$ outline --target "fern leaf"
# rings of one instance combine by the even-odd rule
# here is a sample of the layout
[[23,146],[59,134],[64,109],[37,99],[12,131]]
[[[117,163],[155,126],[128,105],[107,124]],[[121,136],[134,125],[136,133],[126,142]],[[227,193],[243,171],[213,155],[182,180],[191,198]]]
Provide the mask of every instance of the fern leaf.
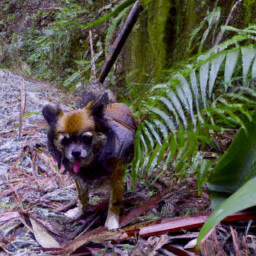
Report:
[[140,139],[144,147],[144,151],[143,160],[141,164],[140,173],[141,176],[143,176],[144,172],[145,169],[148,164],[149,158],[149,152],[147,144],[144,137],[142,133],[140,135]]
[[235,101],[239,100],[243,102],[245,102],[249,104],[254,105],[256,104],[256,101],[250,98],[246,97],[240,93],[236,94],[234,93],[233,93],[226,94],[226,97],[228,97],[234,100]]
[[202,191],[202,186],[206,180],[206,177],[208,172],[207,172],[210,166],[210,162],[205,161],[207,160],[202,160],[201,165],[201,167],[199,171],[197,176],[198,190],[199,195],[201,195]]
[[172,119],[164,112],[154,107],[155,108],[151,108],[151,111],[158,115],[164,120],[168,127],[171,131],[172,132],[173,132],[177,129],[176,128]]
[[72,74],[69,78],[64,81],[64,87],[68,86],[69,85],[81,76],[80,73],[81,72],[76,72]]
[[228,118],[230,121],[235,123],[244,128],[245,128],[245,126],[243,122],[238,116],[239,115],[234,114],[230,109],[230,105],[228,106],[225,107],[227,108],[223,107],[225,108],[221,108],[221,110],[218,109],[217,111],[221,111],[225,116],[228,116]]
[[256,56],[252,65],[252,78],[253,80],[256,76]]
[[[228,119],[226,114],[225,113],[222,109],[218,109],[217,107],[213,106],[214,107],[209,107],[208,109],[209,113],[213,116],[216,115],[216,117],[214,118],[218,119],[218,123],[222,123],[226,124],[226,125],[231,127],[235,127],[234,123],[232,123],[232,120]],[[219,126],[213,125],[213,127],[217,127]]]
[[176,91],[180,101],[187,111],[190,112],[189,104],[186,97],[185,98],[184,91],[182,89],[182,85],[178,87],[177,86]]
[[197,152],[198,142],[197,144],[197,139],[193,130],[189,129],[187,136],[188,134],[188,136],[185,142],[185,147],[180,158],[179,164],[179,168],[184,170],[187,169],[186,165],[189,166],[190,164],[190,160],[189,158],[193,156],[196,149]]
[[243,104],[232,103],[228,102],[223,98],[219,98],[218,101],[220,102],[230,109],[234,111],[231,112],[234,112],[238,110],[239,111],[245,115],[250,120],[248,121],[252,121],[252,117],[249,113],[249,112],[244,109],[243,110],[243,106],[242,108]]
[[210,138],[206,136],[199,135],[197,136],[196,136],[198,140],[199,140],[206,143],[206,144],[210,145],[214,148],[216,148],[216,145],[212,142]]
[[172,158],[176,153],[177,149],[177,145],[176,136],[172,135],[169,140],[171,139],[170,144],[170,148],[169,152],[167,156],[167,158],[164,164],[163,170],[166,170],[167,167],[172,159]]
[[162,145],[161,140],[161,139],[158,133],[155,129],[155,128],[151,123],[146,120],[144,121],[147,126],[155,138],[158,143],[158,144]]
[[184,76],[180,76],[180,80],[182,84],[182,87],[181,87],[184,94],[187,100],[188,106],[189,110],[188,108],[192,121],[194,129],[196,126],[196,121],[193,111],[193,98],[191,90],[188,82],[185,78]]
[[177,148],[178,150],[177,155],[174,165],[176,165],[176,160],[180,159],[184,152],[183,151],[185,150],[187,139],[187,133],[183,126],[181,126],[179,130],[177,132],[177,136],[178,140],[177,138],[178,148]]
[[205,63],[201,65],[200,70],[200,85],[201,93],[203,104],[205,109],[207,108],[206,101],[206,89],[208,80],[209,68],[209,61],[205,62]]
[[200,122],[203,123],[204,121],[200,113],[199,108],[199,99],[198,84],[196,75],[195,71],[192,71],[190,74],[190,76],[191,84],[195,100],[196,104],[197,114]]
[[202,52],[202,49],[206,39],[207,39],[207,37],[214,25],[216,26],[220,18],[220,8],[218,7],[214,9],[207,18],[208,23],[208,27],[205,31],[202,38],[199,49],[199,53]]
[[239,49],[233,49],[229,51],[228,51],[226,59],[225,70],[224,76],[225,88],[225,92],[227,92],[228,85],[230,85],[230,81],[232,76],[234,72],[235,66],[236,66],[239,52]]
[[172,104],[167,98],[163,97],[162,98],[161,96],[160,101],[163,102],[170,112],[174,114],[177,126],[181,125],[180,124],[179,117],[175,109]]
[[171,91],[167,94],[173,105],[176,109],[183,123],[183,124],[187,130],[187,121],[181,104],[178,98],[174,92],[172,91]]
[[150,89],[150,92],[152,92],[156,90],[157,89],[162,89],[160,90],[168,89],[170,85],[170,82],[168,82],[166,83],[158,84],[154,86]]
[[226,55],[226,53],[220,53],[216,58],[211,61],[211,68],[210,72],[209,87],[209,96],[211,99],[213,89],[217,75],[222,64]]
[[146,142],[146,141],[142,132],[140,132],[139,136],[140,134],[140,139],[144,148],[145,153],[146,152],[149,152],[147,143]]
[[160,130],[164,137],[164,138],[168,137],[168,130],[164,124],[160,121],[156,119],[153,119],[153,121],[158,129]]
[[165,153],[165,151],[169,145],[169,140],[172,135],[169,135],[164,141],[160,151],[159,154],[157,161],[158,164],[161,162],[164,157]]
[[242,50],[242,58],[243,66],[242,64],[243,68],[243,81],[246,82],[246,79],[252,62],[255,57],[256,53],[256,50],[254,48],[250,47],[244,47],[240,50]]
[[150,144],[150,148],[149,151],[153,149],[154,147],[154,141],[151,134],[150,133],[147,128],[142,121],[141,126],[141,128],[143,132]]
[[203,126],[209,129],[217,132],[221,132],[222,131],[221,127],[217,125],[213,125],[206,122],[205,121],[203,125],[205,125]]
[[250,96],[256,97],[256,93],[254,89],[249,88],[245,87],[239,87],[236,89],[241,89],[241,91],[245,92],[249,94],[250,94]]
[[149,159],[147,166],[146,171],[149,176],[151,175],[152,171],[156,165],[157,163],[158,156],[157,155],[161,147],[161,146],[159,143],[155,148]]
[[[168,138],[165,139],[161,148],[159,154],[157,161],[156,165],[157,164],[159,164],[163,159],[165,155],[165,152],[170,143],[169,144],[170,137],[173,135],[169,135]],[[162,172],[157,175],[154,180],[153,183],[159,178],[166,169],[168,164],[169,164],[170,160],[169,161],[167,164],[167,159],[163,166],[162,171]],[[168,157],[171,151],[169,149]]]

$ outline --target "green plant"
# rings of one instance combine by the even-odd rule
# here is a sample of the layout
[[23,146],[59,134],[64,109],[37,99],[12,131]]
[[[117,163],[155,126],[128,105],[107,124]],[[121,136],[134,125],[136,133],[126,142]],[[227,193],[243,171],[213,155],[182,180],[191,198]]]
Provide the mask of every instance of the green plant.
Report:
[[[253,80],[256,76],[256,53],[254,41],[255,26],[251,26],[246,29],[238,31],[238,35],[211,49],[197,58],[197,62],[186,67],[180,72],[172,72],[167,83],[156,85],[146,91],[147,97],[141,96],[137,102],[139,111],[136,115],[142,120],[138,128],[135,141],[135,158],[132,164],[132,171],[133,183],[139,173],[140,177],[145,174],[150,175],[155,166],[163,162],[163,172],[168,167],[182,176],[188,173],[197,173],[198,179],[198,185],[202,185],[207,179],[209,168],[215,167],[215,162],[204,159],[198,147],[199,143],[209,145],[218,151],[218,146],[214,141],[211,134],[220,133],[230,129],[246,128],[244,120],[251,121],[256,102],[254,84]],[[228,27],[222,28],[236,30]]]
[[[104,59],[104,50],[108,48],[114,28],[122,24],[122,19],[127,13],[127,8],[135,2],[135,0],[117,1],[110,1],[109,5],[104,5],[101,1],[87,5],[80,1],[66,0],[62,0],[51,9],[37,11],[28,15],[31,25],[28,30],[18,34],[14,32],[10,39],[6,37],[6,32],[0,32],[0,38],[2,43],[0,47],[5,50],[5,61],[10,67],[14,63],[15,67],[27,75],[35,76],[40,79],[50,80],[62,86],[64,80],[64,85],[70,89],[75,86],[79,82],[85,83],[89,81],[91,77],[91,66],[88,33],[88,29],[96,26],[111,19],[109,29],[106,36],[106,44],[104,41],[104,32],[96,30],[93,35],[97,37],[94,40],[96,68],[99,70]],[[6,15],[5,20],[0,21],[0,27],[9,23],[6,20],[15,18],[14,15]],[[25,62],[29,67],[31,73],[21,68]],[[5,3],[5,10],[9,5]]]
[[255,134],[256,124],[254,121],[251,122],[245,121],[245,128],[241,128],[225,154],[218,163],[208,180],[208,186],[212,194],[212,203],[215,210],[209,218],[201,230],[198,238],[197,245],[199,246],[201,240],[209,231],[223,219],[229,215],[234,213],[256,205],[255,190],[255,179],[256,172],[255,168],[256,148],[256,138]]

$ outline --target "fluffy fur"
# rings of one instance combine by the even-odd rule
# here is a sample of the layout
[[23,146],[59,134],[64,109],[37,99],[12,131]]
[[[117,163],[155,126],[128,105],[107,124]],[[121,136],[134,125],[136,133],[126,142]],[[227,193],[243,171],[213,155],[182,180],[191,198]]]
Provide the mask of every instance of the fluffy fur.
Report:
[[123,185],[124,165],[133,159],[134,151],[134,147],[135,131],[137,127],[137,123],[131,111],[126,105],[118,103],[108,104],[108,96],[105,92],[99,98],[89,102],[84,108],[68,112],[63,112],[59,106],[55,107],[48,105],[44,107],[43,114],[50,127],[48,134],[48,147],[59,166],[64,165],[66,171],[70,172],[77,180],[83,180],[85,192],[80,200],[87,205],[88,201],[88,191],[93,181],[105,176],[109,179],[112,187],[111,194],[108,217],[105,225],[110,229],[114,229],[119,227],[119,211],[121,206],[124,189]]
[[59,133],[66,133],[75,136],[77,136],[87,131],[93,131],[95,127],[95,124],[93,119],[90,114],[90,110],[86,106],[85,108],[72,111],[64,113],[58,118],[58,121],[56,127],[56,132]]

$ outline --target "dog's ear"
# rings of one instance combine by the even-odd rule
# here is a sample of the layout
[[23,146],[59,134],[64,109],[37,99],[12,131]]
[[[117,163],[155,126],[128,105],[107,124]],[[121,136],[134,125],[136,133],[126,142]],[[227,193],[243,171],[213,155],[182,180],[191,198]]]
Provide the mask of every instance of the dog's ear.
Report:
[[108,94],[106,93],[103,94],[97,98],[95,102],[94,102],[92,106],[91,111],[92,116],[96,117],[101,118],[104,116],[106,108],[109,102]]
[[47,105],[43,107],[42,113],[47,122],[50,126],[55,126],[58,120],[58,118],[62,116],[63,114],[63,113],[62,109],[58,106]]
[[106,93],[104,93],[96,99],[96,101],[88,103],[86,107],[88,109],[89,109],[91,115],[95,123],[95,130],[101,132],[107,132],[109,129],[108,125],[108,121],[105,117],[105,114],[109,100],[108,98],[108,94]]

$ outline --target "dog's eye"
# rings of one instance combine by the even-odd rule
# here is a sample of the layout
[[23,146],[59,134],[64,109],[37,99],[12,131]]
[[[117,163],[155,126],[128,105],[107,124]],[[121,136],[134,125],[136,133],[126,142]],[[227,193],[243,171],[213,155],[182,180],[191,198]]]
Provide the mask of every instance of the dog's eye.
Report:
[[91,137],[94,135],[90,132],[84,132],[82,135],[82,136]]
[[90,143],[92,141],[93,135],[91,132],[85,132],[82,134],[82,138],[85,143]]
[[62,136],[64,137],[61,139],[61,145],[66,146],[69,144],[69,140],[66,136]]

